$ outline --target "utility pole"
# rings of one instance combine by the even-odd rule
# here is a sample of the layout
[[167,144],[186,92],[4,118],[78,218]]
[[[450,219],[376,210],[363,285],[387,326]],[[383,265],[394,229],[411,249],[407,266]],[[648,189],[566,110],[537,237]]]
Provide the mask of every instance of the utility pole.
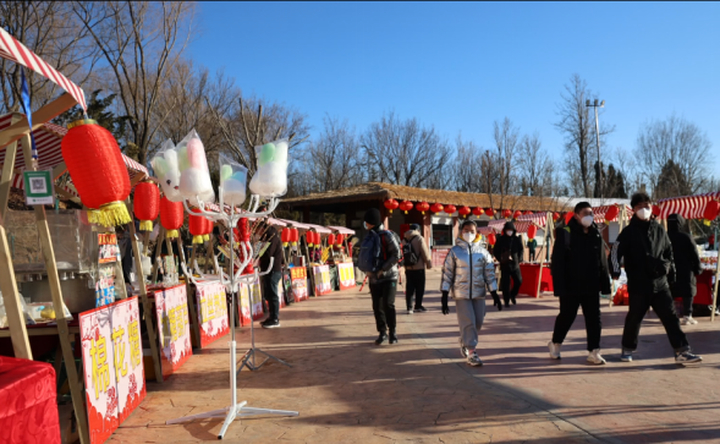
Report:
[[601,199],[604,197],[603,176],[603,170],[601,162],[600,151],[599,127],[598,112],[598,107],[603,108],[605,103],[604,99],[600,104],[598,99],[595,99],[593,103],[588,99],[586,102],[586,107],[593,107],[595,112],[596,139],[598,162],[598,187]]

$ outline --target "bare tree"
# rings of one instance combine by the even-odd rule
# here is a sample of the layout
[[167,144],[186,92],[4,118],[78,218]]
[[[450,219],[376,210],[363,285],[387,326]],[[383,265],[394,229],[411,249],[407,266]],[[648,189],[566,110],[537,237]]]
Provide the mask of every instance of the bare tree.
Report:
[[427,186],[438,186],[447,182],[445,169],[449,164],[449,157],[450,153],[449,144],[436,133],[433,127],[424,127],[414,118],[402,121],[395,117],[395,113],[391,112],[382,117],[379,122],[372,123],[366,133],[361,136],[361,145],[368,159],[367,169],[371,180],[388,181],[395,184],[418,187]]
[[519,129],[513,125],[507,116],[502,123],[493,122],[495,151],[486,151],[482,156],[481,164],[482,184],[482,192],[488,194],[492,208],[512,209],[516,203],[518,179],[517,172],[517,166],[519,143]]
[[165,114],[159,115],[158,107],[164,84],[188,42],[193,23],[193,5],[186,2],[167,2],[106,1],[102,2],[74,2],[74,10],[84,30],[88,32],[92,41],[101,50],[112,86],[106,89],[118,93],[123,112],[128,118],[130,133],[126,148],[141,164],[146,164],[150,146],[158,130],[169,114],[169,110],[165,110]]
[[[28,48],[76,84],[83,85],[91,76],[99,55],[96,46],[87,41],[87,31],[80,26],[72,10],[72,5],[66,2],[46,1],[0,1],[0,25]],[[21,65],[2,58],[0,62],[0,100],[5,110],[16,111],[20,109],[21,85]],[[62,89],[47,78],[39,74],[32,74],[26,69],[26,77],[33,107],[36,109],[48,103],[61,93]]]
[[[571,77],[570,84],[565,86],[565,92],[561,94],[562,102],[558,104],[557,114],[560,119],[555,125],[565,136],[565,148],[568,155],[565,159],[565,163],[570,181],[576,193],[589,197],[593,195],[593,153],[598,153],[594,135],[595,123],[586,104],[586,100],[592,100],[596,98],[588,88],[586,83],[577,73]],[[601,139],[614,130],[613,126],[602,124],[600,128]]]
[[687,190],[691,193],[695,193],[699,190],[703,189],[709,178],[708,160],[712,144],[705,133],[695,124],[675,115],[661,121],[654,121],[647,124],[640,130],[634,156],[639,165],[644,165],[641,174],[642,179],[647,181],[651,191],[656,195],[662,177],[664,189]]
[[539,135],[536,133],[531,136],[524,136],[520,142],[518,151],[517,172],[520,190],[521,195],[532,196],[545,197],[553,195],[553,179],[552,174],[554,167],[552,160],[545,150],[543,150]]
[[482,174],[479,173],[482,171],[482,156],[483,150],[472,141],[466,141],[459,135],[456,140],[456,155],[454,159],[454,168],[451,170],[454,177],[455,190],[463,192],[479,192],[482,188]]

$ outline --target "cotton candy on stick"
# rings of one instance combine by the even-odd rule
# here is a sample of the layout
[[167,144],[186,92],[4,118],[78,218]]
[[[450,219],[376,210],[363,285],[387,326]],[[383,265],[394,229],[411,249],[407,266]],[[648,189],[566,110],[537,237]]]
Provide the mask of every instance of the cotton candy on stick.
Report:
[[222,165],[220,171],[220,185],[223,190],[223,197],[224,203],[233,206],[239,206],[243,204],[246,198],[247,176],[247,169],[236,163],[232,162],[221,156],[220,159]]
[[287,174],[288,144],[286,138],[260,146],[255,147],[258,158],[258,168],[250,183],[250,188],[251,192],[263,197],[275,197],[283,195],[287,190]]
[[[192,204],[198,206],[198,199],[206,203],[213,202],[215,198],[206,158],[204,147],[200,139],[195,130],[192,130],[178,146],[178,157],[181,174],[179,190],[182,196]],[[184,165],[186,168],[182,169]]]

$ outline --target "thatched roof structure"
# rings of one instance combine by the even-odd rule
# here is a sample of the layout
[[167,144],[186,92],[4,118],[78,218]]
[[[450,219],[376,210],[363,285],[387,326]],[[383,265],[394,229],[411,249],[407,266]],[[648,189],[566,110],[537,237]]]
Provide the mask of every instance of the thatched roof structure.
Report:
[[285,199],[283,202],[287,207],[298,210],[304,207],[320,207],[326,210],[338,204],[347,204],[355,202],[376,200],[381,201],[391,198],[401,201],[406,200],[414,202],[427,202],[431,205],[436,202],[446,205],[452,204],[458,207],[463,206],[513,210],[528,211],[563,211],[567,208],[559,199],[509,195],[503,196],[495,195],[491,197],[487,194],[428,189],[374,182],[360,185],[321,193],[314,193],[304,196]]

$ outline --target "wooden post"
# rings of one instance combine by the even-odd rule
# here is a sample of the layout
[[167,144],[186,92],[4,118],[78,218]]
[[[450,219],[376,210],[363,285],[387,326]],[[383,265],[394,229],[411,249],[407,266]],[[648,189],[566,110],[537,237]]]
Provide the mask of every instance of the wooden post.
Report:
[[32,360],[33,358],[27,331],[23,312],[21,307],[20,298],[15,277],[12,259],[9,248],[4,228],[0,223],[0,291],[2,291],[2,295],[7,318],[15,357],[19,358]]
[[153,361],[154,370],[157,382],[163,382],[163,376],[162,372],[160,351],[158,345],[158,341],[157,332],[153,323],[155,315],[152,305],[149,300],[147,293],[147,288],[144,279],[144,275],[142,265],[142,258],[136,237],[134,222],[130,221],[129,227],[134,258],[135,258],[137,278],[139,289],[140,300],[143,306],[143,310],[148,337],[150,343],[151,353]]
[[155,255],[155,259],[152,264],[152,276],[151,283],[157,283],[158,268],[159,269],[158,265],[158,260],[161,260],[161,247],[166,235],[166,231],[164,227],[161,227],[156,242]]
[[[544,261],[542,258],[542,254],[541,254],[540,267],[538,281],[537,289],[537,293],[536,293],[538,298],[540,297],[540,293],[542,281],[542,276],[544,265]],[[547,214],[546,222],[544,230],[546,239],[547,239],[547,237],[548,218],[551,219],[552,217],[551,213]],[[547,244],[547,241],[543,243]],[[542,247],[541,249],[541,253],[542,253]]]
[[[79,434],[81,444],[89,443],[89,435],[87,417],[84,404],[85,400],[80,378],[75,363],[67,320],[64,313],[62,291],[47,219],[44,206],[37,204],[34,208],[37,227],[42,246],[42,250],[48,276],[51,295],[55,312],[60,344],[62,349]],[[26,166],[32,170],[37,170],[36,161],[32,159],[31,140],[29,133],[22,135],[23,152]]]
[[717,309],[718,287],[718,279],[720,279],[720,260],[716,266],[715,279],[713,299],[712,309],[711,316],[711,322],[714,322],[716,309]]

